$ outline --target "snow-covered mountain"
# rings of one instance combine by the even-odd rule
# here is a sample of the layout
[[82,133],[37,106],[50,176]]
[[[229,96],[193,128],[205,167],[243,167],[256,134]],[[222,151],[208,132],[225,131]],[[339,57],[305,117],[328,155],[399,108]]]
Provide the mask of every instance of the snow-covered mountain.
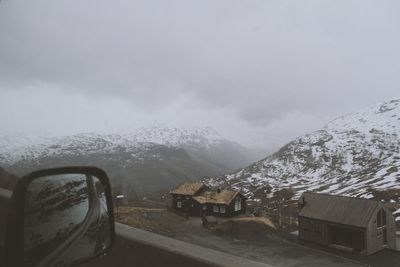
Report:
[[0,137],[0,165],[9,171],[18,175],[22,175],[33,170],[41,168],[68,165],[93,165],[102,167],[107,171],[115,183],[122,187],[128,184],[134,186],[136,191],[151,191],[173,186],[177,183],[190,179],[195,179],[205,175],[213,175],[225,173],[247,165],[256,160],[255,155],[249,150],[236,143],[226,140],[211,128],[197,129],[181,129],[155,126],[157,127],[142,128],[132,132],[107,134],[85,133],[70,136],[56,137],[37,137],[21,135],[17,136],[6,136]]
[[258,198],[254,194],[255,190],[270,185],[274,191],[284,188],[291,188],[297,197],[305,190],[336,194],[371,198],[383,192],[388,201],[399,201],[400,197],[400,99],[368,107],[352,114],[343,116],[333,121],[321,130],[298,138],[281,148],[278,152],[239,171],[232,174],[205,180],[210,184],[214,186],[230,187],[242,190],[249,198]]
[[130,149],[145,146],[150,143],[174,147],[197,146],[203,148],[208,148],[215,144],[227,141],[211,128],[188,130],[183,130],[175,128],[171,128],[151,127],[152,128],[141,128],[134,132],[126,133],[99,134],[95,133],[84,133],[70,136],[52,137],[45,137],[25,135],[9,136],[0,136],[0,158],[3,164],[12,164],[26,158],[34,159],[39,158],[45,155],[74,154],[89,154],[101,152],[112,152],[121,148]]

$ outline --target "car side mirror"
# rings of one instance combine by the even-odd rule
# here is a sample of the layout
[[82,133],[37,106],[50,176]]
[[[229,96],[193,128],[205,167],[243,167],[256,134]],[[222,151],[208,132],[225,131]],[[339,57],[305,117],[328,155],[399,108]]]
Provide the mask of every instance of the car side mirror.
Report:
[[95,167],[67,167],[37,171],[20,179],[15,188],[11,199],[7,221],[5,245],[5,254],[6,266],[70,266],[84,262],[104,254],[111,249],[115,235],[114,228],[113,206],[109,181],[106,173]]

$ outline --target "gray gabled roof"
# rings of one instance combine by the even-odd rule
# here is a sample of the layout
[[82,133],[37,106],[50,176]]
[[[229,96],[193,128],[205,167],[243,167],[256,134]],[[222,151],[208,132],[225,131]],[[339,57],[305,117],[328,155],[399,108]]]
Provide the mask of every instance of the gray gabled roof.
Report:
[[371,218],[378,206],[382,205],[379,201],[359,198],[315,193],[306,192],[301,196],[300,201],[304,196],[305,206],[300,210],[299,216],[342,224],[366,228]]

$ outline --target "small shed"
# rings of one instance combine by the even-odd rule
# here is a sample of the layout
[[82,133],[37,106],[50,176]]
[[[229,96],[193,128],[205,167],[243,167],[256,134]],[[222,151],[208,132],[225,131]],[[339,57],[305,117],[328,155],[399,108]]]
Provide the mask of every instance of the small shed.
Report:
[[381,201],[342,196],[305,192],[300,198],[298,202],[300,211],[298,219],[299,223],[299,237],[300,239],[347,250],[358,252],[365,255],[369,255],[386,248],[395,248],[396,244],[395,233],[395,224],[394,217]]

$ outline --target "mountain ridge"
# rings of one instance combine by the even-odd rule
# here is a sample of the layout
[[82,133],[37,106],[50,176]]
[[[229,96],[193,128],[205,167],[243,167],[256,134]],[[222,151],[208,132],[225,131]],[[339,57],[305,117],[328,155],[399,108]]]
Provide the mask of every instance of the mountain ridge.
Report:
[[142,128],[133,132],[112,134],[84,133],[61,137],[42,137],[16,136],[0,139],[0,165],[10,172],[22,175],[37,169],[71,165],[92,165],[104,168],[110,176],[115,188],[122,189],[126,186],[137,192],[150,192],[170,188],[179,183],[199,178],[203,176],[213,176],[238,169],[254,161],[254,156],[245,147],[221,137],[216,131],[211,128],[189,130],[174,128],[150,127],[152,128]]
[[294,198],[299,197],[302,192],[310,191],[368,198],[373,198],[381,191],[389,193],[388,201],[400,201],[400,99],[395,99],[362,109],[356,112],[342,116],[332,121],[320,130],[297,138],[284,146],[275,153],[236,172],[230,174],[202,180],[213,186],[234,188],[241,191],[251,199],[257,199],[255,188],[270,187],[272,192],[277,191],[283,188],[288,188],[294,191]]

